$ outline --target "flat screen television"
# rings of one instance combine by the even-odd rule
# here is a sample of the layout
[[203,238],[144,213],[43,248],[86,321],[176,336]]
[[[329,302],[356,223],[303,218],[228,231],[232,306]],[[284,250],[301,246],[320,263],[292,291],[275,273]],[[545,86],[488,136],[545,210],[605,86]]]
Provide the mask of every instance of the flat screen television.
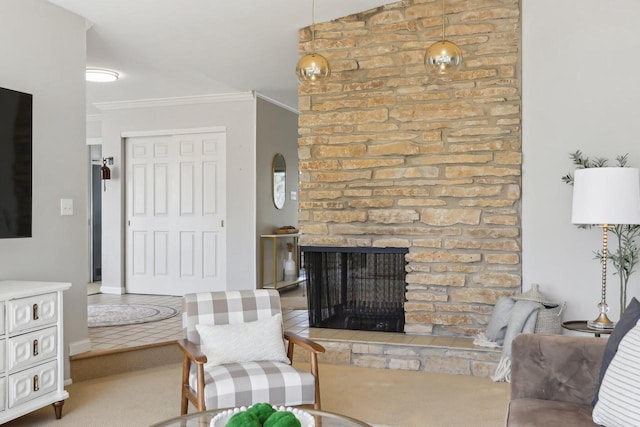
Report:
[[0,88],[0,238],[9,238],[32,237],[32,113],[33,95],[4,88]]

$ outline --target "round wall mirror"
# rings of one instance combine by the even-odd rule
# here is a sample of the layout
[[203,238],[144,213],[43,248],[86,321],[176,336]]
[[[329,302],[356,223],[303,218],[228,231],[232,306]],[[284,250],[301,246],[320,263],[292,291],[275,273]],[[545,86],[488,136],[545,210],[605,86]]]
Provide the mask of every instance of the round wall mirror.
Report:
[[286,164],[283,154],[277,153],[274,157],[272,163],[272,184],[273,200],[274,204],[277,209],[282,209],[284,205],[286,196]]

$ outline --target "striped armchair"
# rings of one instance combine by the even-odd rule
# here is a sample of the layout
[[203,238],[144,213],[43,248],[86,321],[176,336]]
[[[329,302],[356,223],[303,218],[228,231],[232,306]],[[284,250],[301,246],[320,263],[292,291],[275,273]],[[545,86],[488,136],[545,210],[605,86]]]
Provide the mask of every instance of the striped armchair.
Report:
[[255,403],[266,402],[277,405],[294,406],[312,404],[315,409],[320,409],[320,398],[317,354],[324,352],[324,348],[315,342],[284,331],[284,338],[288,343],[286,355],[291,362],[295,344],[310,352],[310,372],[301,371],[286,363],[270,361],[254,361],[210,366],[201,347],[201,338],[195,325],[227,325],[268,319],[281,312],[279,292],[275,290],[260,289],[258,290],[218,292],[186,294],[183,298],[183,309],[182,318],[184,338],[177,341],[184,353],[183,362],[181,404],[181,414],[187,414],[189,401],[200,411],[227,407],[248,406]]

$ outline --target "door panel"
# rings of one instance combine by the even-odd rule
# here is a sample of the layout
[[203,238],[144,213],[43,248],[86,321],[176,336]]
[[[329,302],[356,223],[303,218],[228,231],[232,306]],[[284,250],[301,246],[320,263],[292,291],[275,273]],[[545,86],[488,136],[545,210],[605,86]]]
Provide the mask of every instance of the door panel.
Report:
[[226,135],[223,131],[210,133],[139,137],[128,138],[126,142],[127,162],[126,170],[127,188],[127,292],[152,294],[179,295],[190,292],[225,290],[226,234],[223,226],[226,213],[226,170],[225,155]]

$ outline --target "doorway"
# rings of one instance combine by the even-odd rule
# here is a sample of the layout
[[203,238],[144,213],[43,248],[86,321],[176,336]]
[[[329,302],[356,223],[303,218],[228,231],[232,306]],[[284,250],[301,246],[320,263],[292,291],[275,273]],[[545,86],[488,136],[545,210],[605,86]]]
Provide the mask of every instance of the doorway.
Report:
[[90,259],[90,274],[91,282],[101,282],[102,237],[102,184],[100,171],[102,164],[102,146],[97,144],[95,145],[89,145],[91,187],[90,202],[90,210],[91,214],[90,223],[90,246],[91,250]]
[[201,133],[159,134],[127,137],[125,141],[126,165],[126,285],[127,293],[180,296],[190,292],[224,290],[226,286],[226,230],[224,224],[226,213],[226,131]]

